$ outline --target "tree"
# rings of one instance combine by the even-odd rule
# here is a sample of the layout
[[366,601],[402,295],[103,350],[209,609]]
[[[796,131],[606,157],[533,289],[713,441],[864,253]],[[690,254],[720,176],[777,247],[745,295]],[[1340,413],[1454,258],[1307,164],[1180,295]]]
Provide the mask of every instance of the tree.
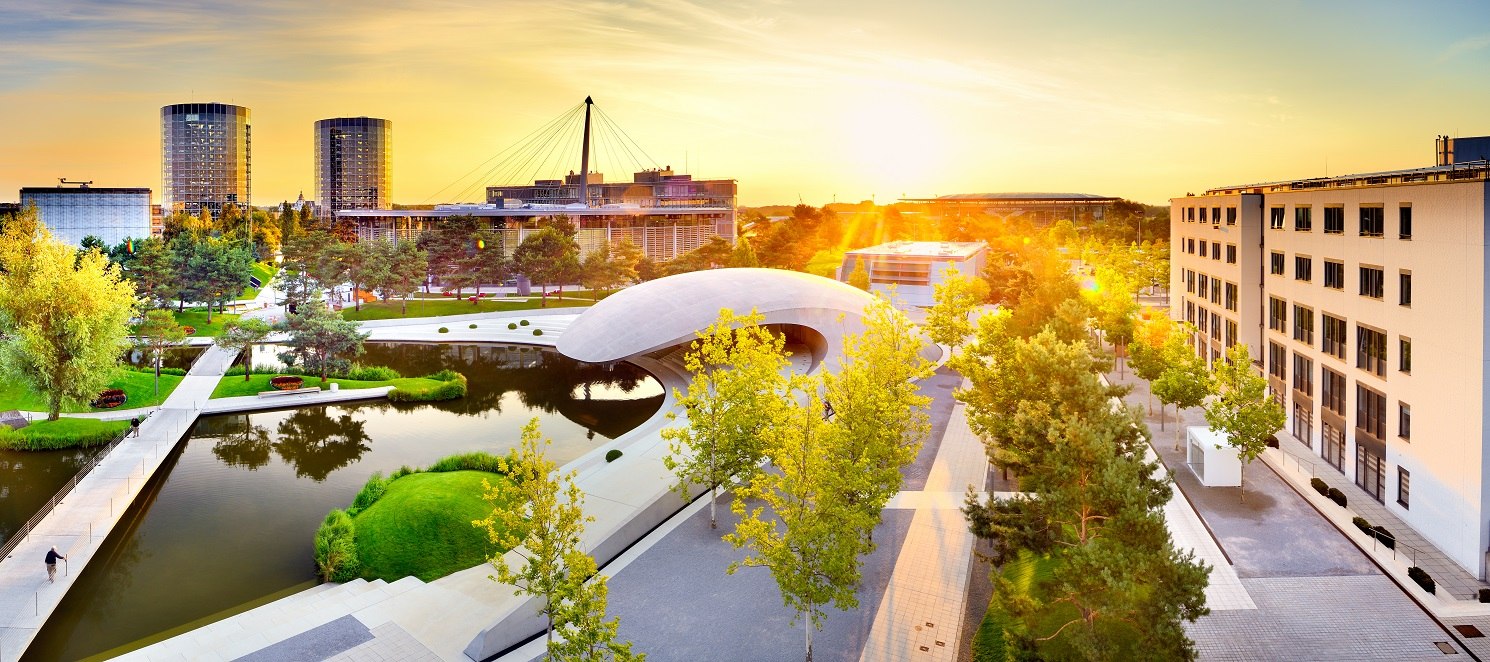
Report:
[[1267,393],[1267,379],[1253,371],[1250,353],[1247,344],[1237,344],[1228,351],[1226,360],[1215,364],[1212,377],[1212,388],[1217,397],[1205,407],[1205,417],[1212,430],[1226,435],[1231,446],[1236,448],[1243,464],[1241,495],[1245,498],[1245,468],[1266,449],[1268,438],[1284,427],[1286,414],[1282,406]]
[[212,305],[216,304],[221,308],[225,302],[236,299],[247,285],[252,274],[253,259],[251,253],[246,247],[222,240],[209,240],[202,245],[196,255],[192,273],[203,282],[208,304],[207,323],[211,322]]
[[[1130,345],[1129,362],[1136,376],[1151,383],[1161,375],[1168,366],[1163,348],[1168,339],[1174,332],[1174,322],[1163,313],[1154,313],[1136,326],[1134,342]],[[1152,413],[1153,391],[1149,390],[1149,412]]]
[[289,349],[280,356],[288,358],[290,363],[297,360],[308,369],[319,374],[322,384],[326,383],[327,377],[333,366],[343,366],[351,359],[362,354],[364,341],[368,334],[359,332],[357,323],[346,320],[323,305],[310,305],[296,315],[289,316],[283,326],[289,337],[283,344]]
[[943,273],[943,281],[934,286],[934,304],[927,312],[925,327],[928,336],[935,342],[956,350],[972,332],[973,328],[969,316],[980,302],[975,279],[962,276],[955,267],[949,265]]
[[848,276],[847,283],[854,287],[864,291],[870,291],[871,283],[869,275],[862,258],[855,259],[855,267]]
[[450,280],[454,276],[460,275],[462,262],[475,250],[476,236],[479,224],[473,216],[463,215],[448,218],[420,235],[417,241],[418,248],[426,252],[431,276],[440,281],[446,292],[450,291],[453,284],[458,295],[469,282],[468,278],[457,283]]
[[139,240],[130,240],[127,244],[133,255],[122,267],[125,275],[134,283],[136,291],[147,305],[154,306],[165,305],[167,301],[173,299],[180,288],[177,278],[176,265],[169,248],[162,240],[155,238]]
[[[587,582],[596,567],[593,559],[581,549],[581,536],[585,523],[594,520],[583,513],[584,494],[573,481],[574,473],[558,474],[556,465],[545,457],[544,449],[550,442],[540,434],[536,417],[523,427],[520,448],[500,464],[507,479],[494,484],[483,480],[484,497],[494,508],[487,517],[472,524],[485,530],[491,543],[500,550],[515,550],[525,561],[520,568],[513,568],[501,551],[488,558],[497,573],[490,579],[514,586],[514,593],[542,599],[539,614],[547,618],[547,649],[550,659],[594,659],[590,654],[602,649],[619,660],[631,659],[630,644],[615,641],[617,620],[604,620],[605,577],[596,575],[595,581]],[[569,641],[554,641],[556,631]]]
[[251,354],[253,345],[263,342],[274,330],[272,326],[262,320],[250,318],[241,318],[227,322],[215,338],[215,344],[225,349],[238,351],[242,353],[245,381],[250,381],[251,365]]
[[379,242],[357,242],[333,244],[329,248],[332,258],[340,263],[340,271],[352,286],[352,296],[354,303],[354,309],[360,311],[361,292],[369,288],[367,284],[384,280],[388,277],[388,263],[386,259],[392,248],[391,243],[386,240]]
[[542,306],[546,307],[547,287],[558,282],[562,298],[562,283],[574,279],[579,269],[579,247],[574,238],[556,227],[544,227],[522,239],[513,256],[515,269],[540,285],[542,293]]
[[592,301],[598,299],[600,290],[607,289],[620,282],[622,278],[618,263],[612,256],[609,244],[601,244],[599,247],[585,254],[580,271],[580,281],[582,285],[591,291]]
[[78,260],[74,248],[55,239],[36,219],[34,210],[27,208],[0,233],[0,324],[7,330],[0,342],[0,368],[11,381],[29,385],[47,398],[48,420],[58,420],[63,404],[87,401],[109,383],[126,342],[128,322],[137,306],[133,285],[99,251],[89,251]]
[[[834,459],[846,456],[841,446],[846,440],[823,418],[824,403],[815,380],[794,376],[783,405],[774,421],[759,430],[777,472],[763,472],[742,488],[731,509],[740,517],[735,530],[724,538],[734,546],[748,548],[747,557],[728,566],[730,575],[742,567],[768,567],[787,607],[795,611],[805,630],[806,660],[812,660],[812,631],[820,628],[828,605],[847,610],[858,607],[856,591],[861,580],[860,557],[868,548],[868,534],[874,522],[865,509],[851,505],[843,498],[864,488],[855,484],[858,472],[846,472]],[[747,502],[763,504],[747,510]]]
[[1150,384],[1152,392],[1161,401],[1161,431],[1164,423],[1164,406],[1172,404],[1176,406],[1177,419],[1176,450],[1180,448],[1184,431],[1179,419],[1180,410],[1201,405],[1211,393],[1211,382],[1204,361],[1185,342],[1184,337],[1191,334],[1174,334],[1166,343],[1163,349],[1166,370]]
[[640,247],[628,239],[622,239],[611,246],[611,260],[615,266],[619,284],[626,285],[637,281],[647,279],[641,277],[640,269],[643,262],[650,262]]
[[[675,398],[686,415],[686,425],[666,428],[660,433],[669,443],[669,453],[663,462],[678,480],[671,488],[688,500],[693,485],[706,485],[710,494],[710,528],[717,528],[716,505],[719,486],[737,478],[747,483],[758,470],[765,453],[759,431],[777,415],[785,385],[782,373],[787,364],[784,352],[784,339],[759,325],[764,317],[756,313],[739,316],[724,308],[715,323],[700,333],[685,356],[685,367],[693,376],[686,394],[675,391]],[[669,420],[677,420],[676,414],[670,413]]]
[[418,248],[416,244],[405,241],[392,248],[386,272],[387,278],[379,287],[383,292],[402,297],[402,314],[407,315],[408,296],[418,291],[419,287],[425,283],[428,272],[428,263],[427,254]]
[[747,238],[741,237],[736,239],[735,246],[731,254],[729,261],[729,267],[746,268],[753,268],[761,266],[758,258],[750,241]]
[[159,382],[163,357],[168,349],[180,345],[186,336],[185,330],[178,322],[170,311],[163,309],[154,309],[146,312],[142,321],[138,326],[136,332],[139,347],[150,357],[154,368],[155,384],[155,395],[159,397]]

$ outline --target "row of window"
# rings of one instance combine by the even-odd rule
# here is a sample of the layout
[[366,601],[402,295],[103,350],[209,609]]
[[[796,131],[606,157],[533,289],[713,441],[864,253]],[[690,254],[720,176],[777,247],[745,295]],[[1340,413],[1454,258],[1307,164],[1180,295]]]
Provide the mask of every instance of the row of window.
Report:
[[[1359,268],[1358,295],[1378,299],[1384,298],[1385,273],[1383,268],[1361,264]],[[1344,290],[1344,263],[1336,260],[1324,259],[1323,264],[1323,284],[1326,288]],[[1398,292],[1399,305],[1410,307],[1412,303],[1412,273],[1407,270],[1399,270],[1399,279]],[[1313,257],[1297,255],[1294,258],[1294,280],[1312,282]],[[1271,275],[1285,275],[1286,257],[1284,253],[1275,251],[1270,254],[1269,271]]]
[[[1196,214],[1198,209],[1200,223],[1206,223],[1208,216],[1210,224],[1220,225],[1223,208],[1219,207],[1190,207],[1185,209],[1184,222],[1197,222]],[[1225,207],[1225,221],[1227,226],[1236,225],[1238,211],[1235,206]],[[1209,217],[1206,213],[1209,208]]]
[[[1361,205],[1359,209],[1359,237],[1381,237],[1385,235],[1385,221],[1386,213],[1384,205]],[[1324,234],[1344,234],[1344,205],[1322,205],[1323,229]],[[1210,223],[1214,226],[1220,226],[1223,207],[1189,207],[1184,209],[1183,222]],[[1408,240],[1412,238],[1412,206],[1405,203],[1398,206],[1397,221],[1398,239]],[[1313,207],[1306,205],[1294,205],[1294,231],[1308,232],[1313,230]],[[1269,228],[1275,230],[1285,229],[1288,208],[1280,205],[1269,207]],[[1237,207],[1225,207],[1225,223],[1229,226],[1236,225]]]
[[1221,317],[1218,313],[1209,311],[1203,307],[1197,307],[1194,301],[1187,300],[1185,304],[1185,321],[1195,326],[1198,333],[1203,336],[1207,335],[1214,340],[1224,343],[1224,347],[1230,350],[1238,341],[1238,325],[1235,321]]
[[1182,269],[1182,275],[1187,293],[1194,294],[1202,298],[1208,298],[1213,304],[1222,305],[1227,311],[1238,312],[1239,288],[1237,284],[1204,274],[1200,274],[1186,269]]
[[[1382,377],[1386,375],[1387,357],[1387,336],[1385,332],[1365,325],[1356,324],[1356,367]],[[1320,348],[1324,353],[1342,360],[1346,359],[1348,344],[1348,326],[1346,320],[1323,312],[1320,316],[1322,331],[1322,340]],[[1313,348],[1314,334],[1314,310],[1296,303],[1292,308],[1293,322],[1291,338]],[[1288,318],[1290,312],[1287,302],[1276,297],[1269,297],[1268,308],[1268,328],[1279,333],[1289,333]],[[1398,371],[1411,374],[1411,339],[1399,335]]]
[[[1180,244],[1185,253],[1196,254],[1203,258],[1208,256],[1212,259],[1219,261],[1222,257],[1222,246],[1221,242],[1202,240],[1197,241],[1194,237],[1180,240]],[[1229,264],[1237,264],[1237,246],[1233,244],[1225,244],[1225,261]]]

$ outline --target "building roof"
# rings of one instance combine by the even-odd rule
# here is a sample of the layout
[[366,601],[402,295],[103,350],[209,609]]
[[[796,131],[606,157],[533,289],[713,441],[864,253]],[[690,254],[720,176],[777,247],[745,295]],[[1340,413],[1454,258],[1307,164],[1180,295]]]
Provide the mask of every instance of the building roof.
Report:
[[684,273],[642,283],[613,294],[586,310],[567,329],[555,344],[559,352],[577,360],[594,363],[617,361],[693,341],[699,332],[715,322],[724,307],[742,314],[753,309],[764,316],[765,324],[795,324],[816,330],[827,341],[826,357],[840,351],[843,336],[862,331],[862,313],[875,297],[852,286],[827,278],[794,271],[753,268],[729,268]]
[[364,209],[337,210],[336,215],[363,218],[439,218],[460,216],[489,217],[527,217],[565,215],[572,216],[653,216],[671,214],[719,213],[732,211],[731,207],[667,207],[663,206],[645,207],[629,205],[610,205],[599,207],[586,207],[579,205],[526,205],[518,207],[504,207],[496,205],[443,205],[435,209],[378,210]]
[[1027,202],[1112,202],[1120,198],[1092,194],[1078,193],[1022,192],[1004,192],[1002,193],[969,193],[944,195],[933,198],[902,198],[907,202],[964,202],[995,201],[1012,202],[1016,201]]
[[1490,161],[1473,161],[1449,165],[1342,175],[1337,176],[1274,181],[1250,184],[1218,187],[1206,190],[1205,195],[1225,195],[1243,193],[1257,193],[1326,188],[1353,188],[1371,186],[1450,182],[1490,179]]
[[906,256],[940,258],[969,258],[986,249],[987,245],[982,242],[944,242],[922,241],[895,241],[874,246],[847,251],[845,255],[880,256]]
[[146,194],[151,194],[151,188],[135,187],[22,187],[19,194],[23,197],[29,194]]

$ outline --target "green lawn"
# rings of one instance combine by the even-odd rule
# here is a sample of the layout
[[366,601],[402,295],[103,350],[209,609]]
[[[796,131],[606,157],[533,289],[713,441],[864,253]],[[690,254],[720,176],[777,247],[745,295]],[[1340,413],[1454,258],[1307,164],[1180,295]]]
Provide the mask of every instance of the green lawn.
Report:
[[[252,374],[247,381],[241,374],[224,376],[212,393],[211,399],[255,395],[261,392],[275,390],[269,383],[276,373]],[[344,389],[370,388],[384,386],[391,386],[409,389],[420,389],[436,387],[443,383],[437,380],[425,378],[403,378],[381,381],[364,381],[332,378],[327,380],[326,384],[322,384],[318,377],[308,376],[304,378],[304,387],[327,387],[334,382]]]
[[[160,379],[160,396],[155,396],[154,377],[153,372],[147,373],[122,369],[118,378],[111,382],[107,388],[124,389],[128,398],[121,408],[129,409],[159,405],[181,381],[182,377],[174,375],[162,375]],[[26,385],[11,381],[0,383],[0,410],[18,409],[24,411],[47,411],[47,398]],[[68,413],[107,411],[93,408],[84,403],[80,406],[63,407],[62,411]]]
[[814,254],[805,267],[805,272],[830,278],[834,277],[835,271],[843,262],[845,251],[841,249],[835,249],[829,250],[825,249]]
[[[207,318],[208,314],[205,309],[196,308],[178,312],[171,308],[177,322],[183,326],[190,326],[196,330],[190,336],[197,337],[214,337],[228,321],[239,319],[239,314],[214,312],[211,316],[212,321],[208,325]],[[131,335],[137,333],[137,327],[132,325],[129,331]]]
[[354,518],[356,546],[363,578],[393,581],[411,575],[427,582],[485,562],[491,547],[485,531],[472,526],[473,521],[485,518],[491,511],[491,505],[483,500],[482,480],[492,482],[508,480],[499,474],[476,471],[457,471],[437,473],[417,473],[401,477],[389,484],[387,492],[373,504]]
[[[263,262],[257,262],[252,267],[252,275],[259,278],[261,282],[267,284],[278,271],[279,267],[275,264]],[[261,288],[246,287],[239,299],[250,299],[255,298],[258,294]]]
[[129,421],[105,421],[81,418],[60,418],[55,421],[36,421],[18,431],[0,425],[0,449],[9,448],[20,450],[49,450],[106,444],[129,426]]
[[[440,299],[409,300],[407,317],[414,318],[505,311],[531,310],[540,309],[540,301],[536,298],[523,302],[506,301],[499,299],[483,300],[473,303],[466,300]],[[397,299],[387,302],[363,303],[359,312],[349,305],[342,310],[343,319],[359,321],[390,319],[405,317],[402,312],[403,303]],[[562,301],[550,297],[547,308],[590,306],[593,302],[588,299],[573,298],[568,292]]]

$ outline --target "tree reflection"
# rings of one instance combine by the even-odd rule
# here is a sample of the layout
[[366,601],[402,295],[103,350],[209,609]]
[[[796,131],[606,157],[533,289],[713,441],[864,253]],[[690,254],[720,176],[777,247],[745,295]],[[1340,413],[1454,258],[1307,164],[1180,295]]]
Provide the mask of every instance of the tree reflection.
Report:
[[273,450],[286,462],[295,467],[297,475],[322,482],[334,471],[357,461],[363,453],[371,449],[365,443],[371,440],[365,429],[365,421],[355,419],[349,411],[333,417],[327,407],[300,408],[281,422],[277,428],[278,440],[272,444]]
[[271,458],[272,445],[268,430],[262,426],[253,424],[249,415],[227,417],[219,439],[213,447],[212,452],[218,459],[228,465],[254,470],[268,464]]

